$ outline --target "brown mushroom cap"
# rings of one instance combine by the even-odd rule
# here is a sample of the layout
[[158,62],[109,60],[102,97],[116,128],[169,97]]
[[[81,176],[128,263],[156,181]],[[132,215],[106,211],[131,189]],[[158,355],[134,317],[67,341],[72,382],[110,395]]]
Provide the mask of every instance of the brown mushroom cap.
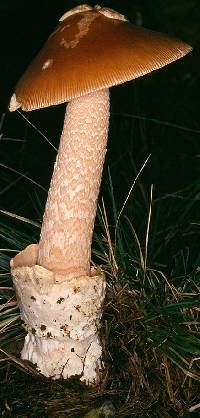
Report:
[[84,5],[74,12],[65,14],[57,27],[18,83],[10,105],[10,110],[15,110],[18,106],[27,111],[65,102],[88,93],[113,86],[138,77],[164,66],[182,57],[193,48],[183,42],[165,35],[132,25],[120,15],[107,9],[101,9],[98,5],[94,8]]

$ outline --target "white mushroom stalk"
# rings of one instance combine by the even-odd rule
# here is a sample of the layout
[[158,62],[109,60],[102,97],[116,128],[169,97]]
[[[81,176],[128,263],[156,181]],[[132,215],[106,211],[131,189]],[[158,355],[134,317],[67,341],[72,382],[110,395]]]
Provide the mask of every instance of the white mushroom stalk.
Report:
[[131,25],[124,16],[112,10],[94,6],[82,5],[65,13],[60,20],[59,24],[33,62],[19,81],[10,102],[10,110],[13,111],[20,107],[26,111],[32,110],[68,102],[63,131],[47,200],[39,244],[32,244],[11,260],[11,271],[22,318],[27,334],[22,352],[22,358],[31,361],[43,375],[57,379],[61,377],[67,378],[76,375],[87,384],[96,384],[102,377],[102,350],[99,335],[102,306],[105,295],[105,277],[99,268],[91,269],[91,244],[98,197],[107,142],[109,117],[109,88],[113,86],[146,74],[182,57],[190,51],[191,47],[183,42],[164,35]]
[[90,275],[91,251],[91,244],[98,197],[102,174],[103,165],[105,157],[108,134],[109,112],[109,89],[104,90],[89,94],[73,100],[67,106],[64,126],[47,200],[39,245],[38,264],[52,271],[71,276]]
[[101,308],[105,295],[105,280],[103,274],[91,268],[91,244],[98,197],[107,142],[109,117],[109,93],[108,88],[73,100],[67,106],[64,126],[47,200],[39,244],[30,246],[15,257],[11,262],[11,269],[21,312],[21,316],[28,332],[22,352],[22,358],[36,364],[38,369],[43,375],[57,379],[61,377],[68,378],[77,374],[86,384],[93,384],[99,382],[102,366],[101,356],[102,350],[98,334],[101,316]]

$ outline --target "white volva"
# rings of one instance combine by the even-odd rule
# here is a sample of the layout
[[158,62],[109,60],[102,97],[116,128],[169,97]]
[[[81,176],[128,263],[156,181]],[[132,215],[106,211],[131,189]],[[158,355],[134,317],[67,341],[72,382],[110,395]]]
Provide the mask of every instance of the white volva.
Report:
[[101,316],[101,309],[105,294],[105,282],[103,274],[99,271],[92,270],[90,276],[82,276],[70,278],[50,271],[34,263],[37,256],[38,246],[34,244],[29,246],[11,261],[13,280],[15,286],[22,319],[28,332],[21,355],[23,359],[31,361],[43,375],[57,379],[62,377],[67,378],[78,374],[81,380],[88,384],[92,384],[98,382],[102,365],[101,360],[102,351],[98,334]]

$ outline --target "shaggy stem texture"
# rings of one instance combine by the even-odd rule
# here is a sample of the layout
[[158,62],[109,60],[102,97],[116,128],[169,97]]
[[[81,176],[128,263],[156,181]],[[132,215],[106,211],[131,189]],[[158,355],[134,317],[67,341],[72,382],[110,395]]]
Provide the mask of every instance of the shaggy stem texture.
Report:
[[106,89],[72,100],[67,107],[63,131],[47,200],[39,245],[38,264],[52,271],[73,276],[90,275],[91,245],[95,216],[105,154],[108,134],[109,112],[109,91]]

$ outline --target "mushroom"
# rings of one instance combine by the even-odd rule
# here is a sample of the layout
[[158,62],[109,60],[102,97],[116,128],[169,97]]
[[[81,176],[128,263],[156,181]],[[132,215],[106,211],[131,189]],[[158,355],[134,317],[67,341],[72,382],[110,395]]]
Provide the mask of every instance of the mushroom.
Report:
[[[18,83],[10,102],[10,112],[20,108],[27,111],[68,102],[62,135],[47,200],[39,244],[32,246],[26,264],[26,253],[22,252],[24,266],[20,261],[20,253],[17,260],[11,260],[11,269],[21,311],[28,333],[22,353],[22,357],[36,363],[39,370],[46,376],[67,377],[77,374],[88,384],[96,382],[100,376],[101,346],[98,336],[98,330],[100,326],[101,308],[105,293],[105,280],[101,271],[91,269],[91,244],[98,197],[107,143],[109,119],[109,88],[141,76],[160,68],[186,55],[192,49],[189,45],[176,39],[130,24],[124,16],[110,9],[94,6],[83,5],[70,10],[61,17],[59,24],[33,62]],[[74,287],[78,288],[80,292],[73,292]],[[62,303],[56,304],[56,300],[61,300],[62,295]],[[33,261],[31,266],[30,257],[31,251]]]

